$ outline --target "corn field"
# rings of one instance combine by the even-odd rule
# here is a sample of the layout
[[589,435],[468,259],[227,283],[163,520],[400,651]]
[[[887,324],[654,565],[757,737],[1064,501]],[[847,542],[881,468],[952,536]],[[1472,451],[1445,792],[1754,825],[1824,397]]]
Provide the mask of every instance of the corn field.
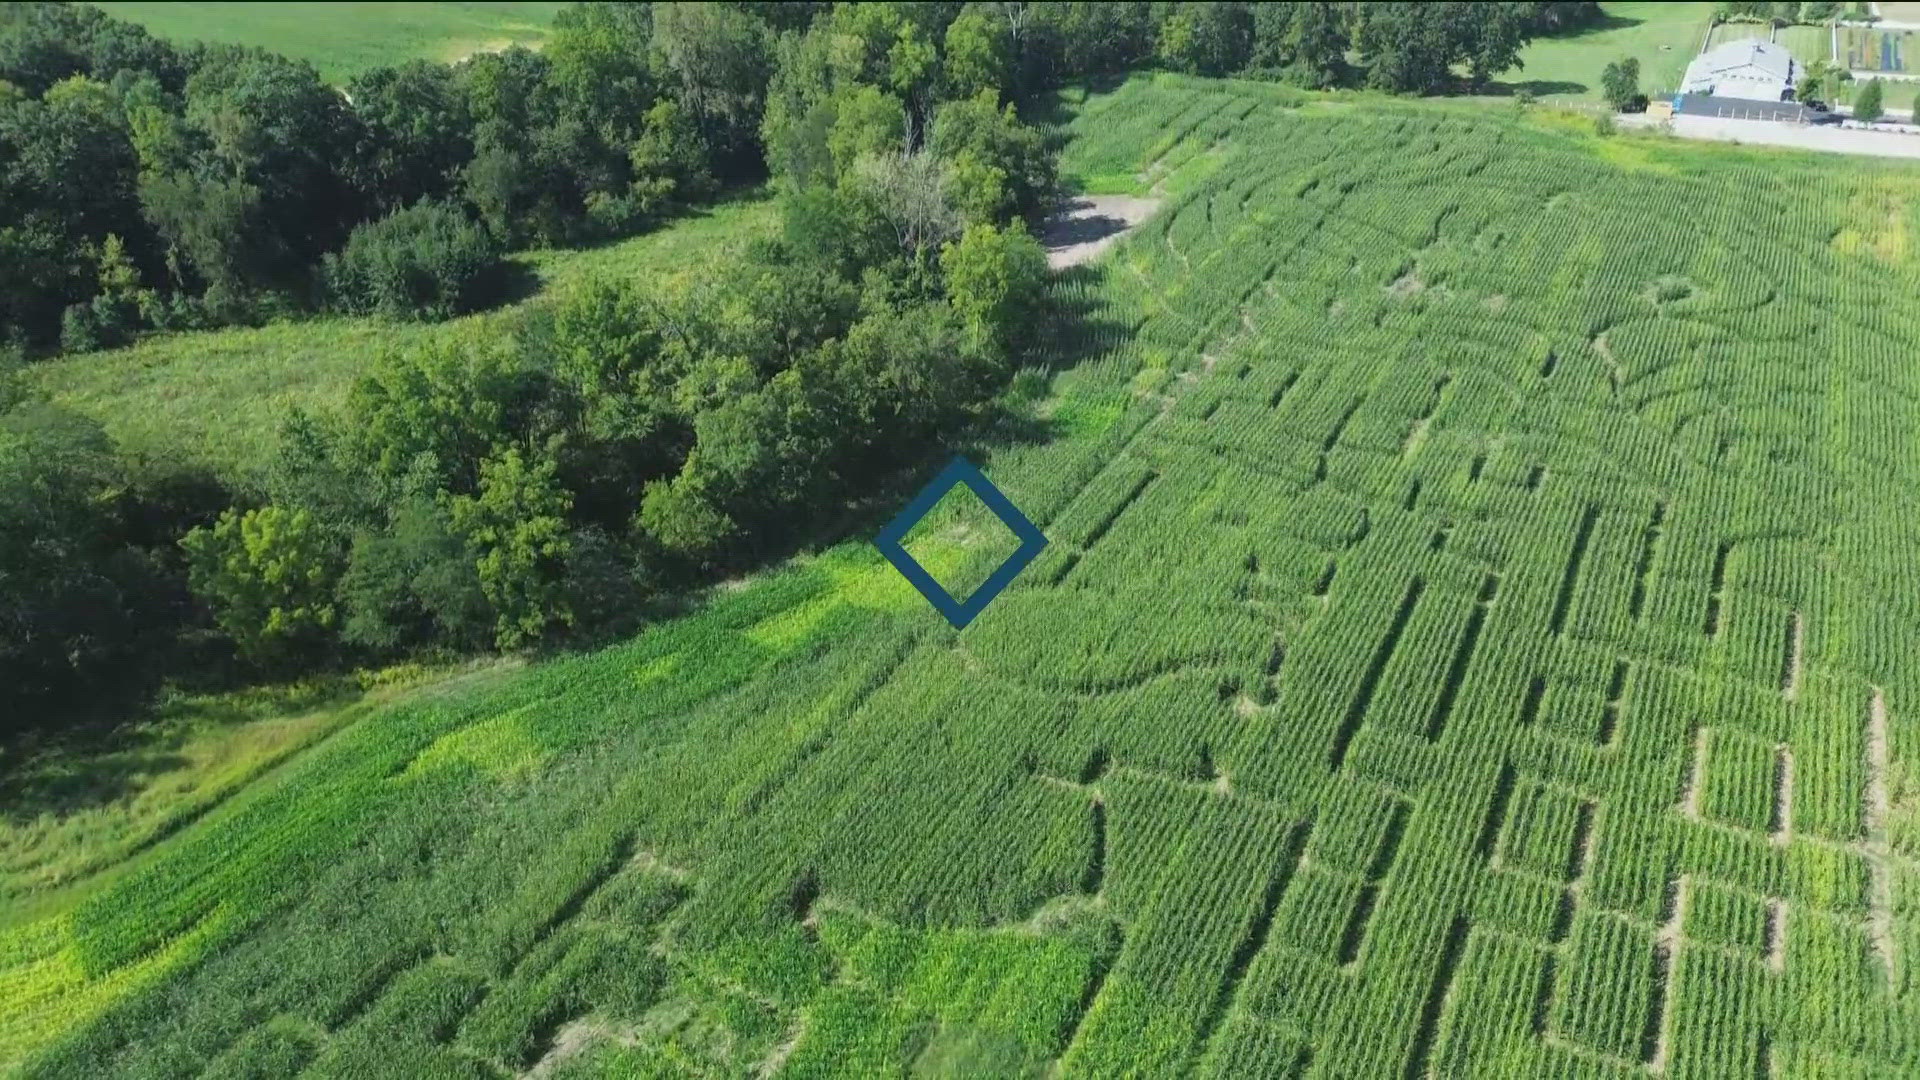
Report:
[[66,913],[0,930],[0,1063],[33,1075],[633,1075],[949,1075],[1674,1076],[1920,1075],[1920,456],[1905,433],[1920,424],[1920,171],[1568,133],[1499,112],[1296,98],[1267,89],[1162,77],[1090,100],[1071,130],[1067,170],[1167,183],[1162,209],[1101,262],[1058,281],[1082,333],[1054,348],[1034,422],[970,448],[1051,545],[977,621],[956,633],[860,542],[810,558],[604,652],[545,663],[503,685],[415,701],[358,722],[165,842]]

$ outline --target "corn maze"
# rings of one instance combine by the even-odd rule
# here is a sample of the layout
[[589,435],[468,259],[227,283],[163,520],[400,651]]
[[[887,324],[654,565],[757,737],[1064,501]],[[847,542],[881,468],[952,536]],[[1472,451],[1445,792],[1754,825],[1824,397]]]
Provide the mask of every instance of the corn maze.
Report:
[[995,482],[1047,532],[1051,546],[972,626],[955,633],[863,544],[832,550],[602,653],[551,662],[503,685],[416,702],[345,729],[283,777],[187,830],[69,914],[0,931],[0,1062],[33,1075],[769,1075],[1830,1076],[1920,1076],[1920,491],[1917,277],[1902,244],[1840,245],[1844,230],[1914,228],[1853,215],[1858,185],[1920,185],[1913,172],[1556,134],[1499,117],[1404,106],[1300,105],[1269,91],[1165,79],[1134,82],[1082,111],[1067,166],[1190,178],[1102,264],[1063,277],[1060,297],[1084,319],[1038,414],[1054,431],[976,447]]

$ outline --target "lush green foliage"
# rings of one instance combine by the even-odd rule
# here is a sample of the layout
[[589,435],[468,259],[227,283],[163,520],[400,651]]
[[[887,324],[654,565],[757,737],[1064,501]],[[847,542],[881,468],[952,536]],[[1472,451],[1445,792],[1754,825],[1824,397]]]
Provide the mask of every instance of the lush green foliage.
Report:
[[0,716],[0,735],[10,737],[33,724],[47,708],[103,702],[122,708],[141,695],[164,647],[165,608],[177,595],[149,525],[150,507],[141,493],[130,489],[111,442],[98,424],[55,407],[27,401],[0,413]]
[[[1016,380],[1008,418],[971,449],[1052,544],[977,622],[955,633],[863,543],[793,563],[601,653],[558,659],[486,688],[423,695],[351,726],[67,906],[0,930],[0,1058],[37,1076],[372,1070],[367,1053],[412,1072],[549,1069],[560,1075],[910,1072],[1261,1075],[1908,1075],[1920,1067],[1920,700],[1910,428],[1916,404],[1911,167],[1544,129],[1561,122],[1422,106],[1304,105],[1268,88],[1164,77],[1086,102],[1061,166],[1071,172],[1214,158],[1103,264],[1054,279],[1059,301],[1084,313],[1056,371]],[[942,580],[963,580],[1000,553],[939,522],[917,548]],[[629,330],[634,366],[581,369],[614,383],[645,381],[654,336]],[[569,317],[617,330],[635,309],[615,291]],[[598,422],[639,439],[643,418],[616,410]]]
[[243,654],[260,660],[284,657],[324,636],[336,623],[332,592],[339,571],[322,527],[309,510],[270,506],[242,513],[228,509],[213,526],[194,529],[181,540],[189,558],[190,580],[196,593],[213,606],[218,623]]
[[1883,85],[1881,80],[1869,79],[1864,83],[1855,96],[1853,107],[1853,116],[1858,119],[1868,121],[1878,120],[1885,114]]
[[[456,287],[490,259],[483,240],[462,235],[455,211],[401,210],[426,199],[464,205],[504,245],[549,245],[624,235],[657,222],[664,211],[761,174],[751,139],[767,77],[770,26],[732,8],[718,20],[668,14],[656,29],[649,5],[578,4],[559,12],[546,51],[483,52],[451,66],[422,60],[360,72],[342,94],[306,63],[251,47],[169,44],[87,6],[10,2],[0,17],[0,264],[0,346],[27,352],[117,344],[135,329],[260,321],[315,306],[319,265],[359,224],[398,211],[325,268],[333,299],[348,308],[439,317],[473,302]],[[130,302],[139,288],[153,294],[148,303]]]
[[1602,72],[1603,95],[1609,107],[1616,111],[1627,111],[1637,106],[1644,108],[1647,99],[1639,92],[1639,62],[1637,58],[1627,57],[1609,64]]
[[[967,211],[1039,219],[1051,193],[1042,141],[1012,111],[1066,80],[1153,63],[1205,76],[1242,72],[1318,87],[1355,83],[1406,94],[1486,88],[1532,38],[1597,22],[1595,2],[1278,4],[1208,3],[979,5],[572,4],[555,13],[541,50],[476,51],[449,64],[418,58],[358,71],[339,93],[304,59],[231,44],[172,44],[89,6],[23,2],[0,11],[0,224],[0,346],[31,353],[119,344],[136,331],[264,321],[313,308],[325,292],[350,309],[408,310],[437,317],[462,305],[444,298],[453,269],[376,270],[362,251],[319,265],[362,224],[430,199],[463,206],[504,246],[572,244],[630,234],[658,222],[664,211],[771,172],[806,183],[859,170],[883,196],[921,193],[938,177]],[[917,152],[936,126],[933,142],[945,169],[889,164],[891,151]],[[124,267],[143,305],[105,280]],[[413,280],[404,288],[375,280],[396,274]]]
[[342,311],[401,319],[442,320],[486,306],[500,288],[503,265],[498,244],[485,230],[465,220],[457,209],[423,202],[354,229],[341,253],[326,256],[323,263],[329,301]]
[[439,324],[399,323],[366,318],[322,317],[300,322],[155,335],[113,352],[41,360],[25,367],[21,380],[29,390],[98,420],[142,473],[162,475],[207,473],[233,488],[258,492],[261,475],[273,456],[288,405],[321,412],[342,406],[358,378],[385,356],[427,347],[431,342],[468,335],[509,333],[530,312],[587,281],[605,276],[671,283],[704,264],[731,259],[753,241],[773,235],[778,225],[772,201],[755,196],[725,203],[646,235],[588,249],[538,251],[510,256],[511,272],[540,282],[539,293],[525,302]]

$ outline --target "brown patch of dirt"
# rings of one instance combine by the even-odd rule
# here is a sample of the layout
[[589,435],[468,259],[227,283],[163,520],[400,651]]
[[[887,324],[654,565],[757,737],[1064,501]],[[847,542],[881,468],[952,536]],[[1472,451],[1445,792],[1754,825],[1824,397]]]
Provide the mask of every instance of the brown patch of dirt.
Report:
[[1800,612],[1794,611],[1791,616],[1791,624],[1786,661],[1784,666],[1782,692],[1786,700],[1793,701],[1797,699],[1801,682],[1803,650],[1804,620]]
[[803,1016],[790,1030],[785,1038],[771,1050],[767,1057],[760,1064],[755,1074],[761,1078],[767,1078],[777,1075],[784,1064],[798,1046],[805,1034],[805,1021]]
[[1624,369],[1611,349],[1607,339],[1607,332],[1603,331],[1590,340],[1591,346],[1607,364],[1609,371],[1609,380],[1616,395],[1625,378]]
[[1161,204],[1161,199],[1118,195],[1075,197],[1063,211],[1048,222],[1041,235],[1050,268],[1059,269],[1089,262],[1117,243],[1119,239],[1153,214]]
[[1792,838],[1792,819],[1794,788],[1794,759],[1791,747],[1781,743],[1776,749],[1775,820],[1770,836],[1771,843],[1777,847],[1785,847]]
[[691,875],[690,870],[667,863],[652,851],[643,850],[635,853],[629,863],[631,869],[642,872],[655,872],[681,880],[687,880]]
[[1888,735],[1888,717],[1883,690],[1875,686],[1871,697],[1867,733],[1866,822],[1870,842],[1884,842],[1884,828],[1890,805],[1887,775],[1889,758]]
[[1887,864],[1890,853],[1886,824],[1891,805],[1888,783],[1889,754],[1888,739],[1888,716],[1883,690],[1876,685],[1871,698],[1867,734],[1866,841],[1862,849],[1867,858],[1870,879],[1869,900],[1869,938],[1872,949],[1880,959],[1891,982],[1896,975],[1891,871]]
[[1700,793],[1703,779],[1707,734],[1708,729],[1704,726],[1696,727],[1689,774],[1681,795],[1679,810],[1684,817],[1696,820],[1700,818]]
[[1673,883],[1675,892],[1671,911],[1666,921],[1655,931],[1654,940],[1667,989],[1661,1000],[1661,1012],[1652,1054],[1647,1061],[1648,1068],[1655,1073],[1665,1073],[1669,1056],[1674,1012],[1672,976],[1683,939],[1681,931],[1689,898],[1690,875],[1682,874]]
[[555,1035],[546,1053],[529,1069],[520,1075],[521,1080],[542,1080],[568,1060],[578,1055],[598,1041],[613,1041],[630,1047],[638,1042],[637,1031],[630,1027],[614,1025],[606,1021],[593,1018],[571,1020],[562,1026]]
[[1785,970],[1785,922],[1787,915],[1786,900],[1768,897],[1766,923],[1766,965],[1769,971],[1778,974]]

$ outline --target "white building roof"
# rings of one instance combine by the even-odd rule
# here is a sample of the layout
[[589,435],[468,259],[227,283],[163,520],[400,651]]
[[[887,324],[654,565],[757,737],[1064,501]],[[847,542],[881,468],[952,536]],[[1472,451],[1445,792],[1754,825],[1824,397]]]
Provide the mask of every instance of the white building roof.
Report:
[[1696,57],[1688,65],[1682,89],[1686,93],[1728,93],[1732,91],[1751,91],[1757,87],[1774,90],[1766,96],[1771,98],[1792,87],[1799,67],[1786,49],[1775,43],[1742,38],[1714,47]]

